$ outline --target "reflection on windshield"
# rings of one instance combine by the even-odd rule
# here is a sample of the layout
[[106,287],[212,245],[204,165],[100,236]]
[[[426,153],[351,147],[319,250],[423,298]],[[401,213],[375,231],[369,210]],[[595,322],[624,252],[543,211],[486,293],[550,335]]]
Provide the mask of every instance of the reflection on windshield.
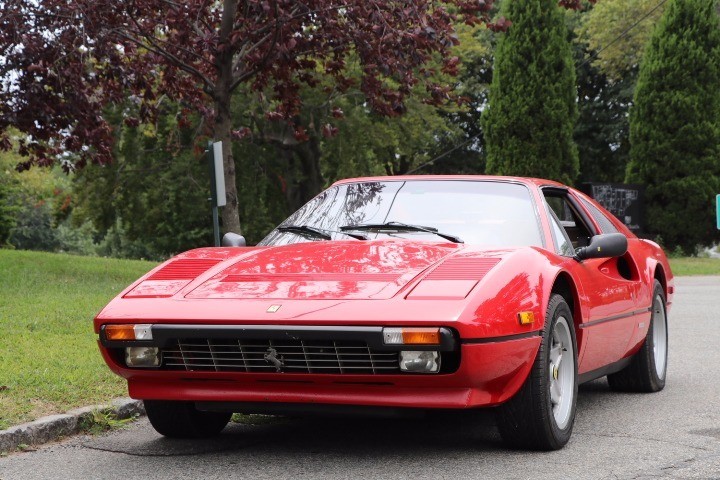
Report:
[[[529,190],[525,186],[516,184],[484,181],[414,180],[404,181],[364,182],[334,186],[321,193],[279,225],[303,225],[326,230],[339,230],[341,226],[375,223],[399,222],[407,224],[416,224],[435,228],[444,233],[460,237],[468,244],[504,247],[511,246],[542,245],[539,225]],[[258,245],[283,245],[314,240],[289,232],[281,232],[275,229]],[[438,242],[437,236],[424,232],[365,232],[370,239],[396,237]],[[348,240],[343,235],[332,234],[333,240]]]

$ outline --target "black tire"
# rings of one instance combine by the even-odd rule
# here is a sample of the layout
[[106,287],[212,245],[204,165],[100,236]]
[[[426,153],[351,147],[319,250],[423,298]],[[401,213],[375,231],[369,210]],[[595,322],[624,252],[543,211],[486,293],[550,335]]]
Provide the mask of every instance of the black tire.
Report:
[[149,421],[157,432],[167,437],[176,438],[201,438],[214,436],[220,433],[225,427],[230,419],[232,413],[220,412],[205,412],[195,409],[194,402],[149,400],[145,400],[144,404]]
[[[621,371],[607,376],[609,385],[612,390],[624,392],[635,392],[650,393],[662,390],[665,385],[667,368],[668,336],[666,303],[664,291],[660,283],[655,279],[653,294],[652,314],[647,334],[642,347],[633,357],[630,364]],[[657,368],[655,353],[656,340],[655,331],[656,322],[664,321],[664,359],[661,368]]]
[[[578,385],[577,360],[577,347],[572,314],[568,305],[562,296],[555,294],[551,297],[547,310],[545,326],[542,332],[542,341],[531,371],[524,385],[516,395],[497,409],[497,423],[503,440],[509,447],[536,450],[556,450],[562,448],[569,440],[572,432],[575,416]],[[572,366],[564,367],[571,377],[567,384],[572,386],[572,396],[568,405],[569,411],[564,417],[563,425],[559,426],[554,414],[551,396],[551,385],[550,352],[555,328],[561,318],[559,329],[565,329],[561,326],[566,324],[572,347]]]

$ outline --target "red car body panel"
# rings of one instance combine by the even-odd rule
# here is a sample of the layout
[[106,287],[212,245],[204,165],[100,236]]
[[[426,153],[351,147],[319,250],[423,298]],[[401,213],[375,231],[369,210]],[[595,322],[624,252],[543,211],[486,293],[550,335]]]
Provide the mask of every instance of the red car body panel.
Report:
[[[626,227],[591,199],[570,188],[567,194],[589,203],[605,214],[616,230],[628,236],[628,252],[621,258],[579,260],[554,253],[550,222],[543,206],[542,187],[568,188],[546,180],[499,177],[455,176],[425,176],[421,177],[395,177],[391,180],[478,180],[522,183],[530,189],[541,225],[544,246],[495,249],[445,242],[422,242],[405,239],[322,241],[271,247],[202,248],[183,253],[152,270],[112,300],[94,319],[95,332],[101,335],[104,324],[226,325],[322,326],[422,326],[447,327],[457,335],[460,363],[454,372],[428,375],[301,374],[197,371],[130,368],[100,340],[100,349],[110,369],[128,380],[130,396],[140,399],[247,402],[310,403],[432,408],[463,408],[498,405],[512,397],[526,380],[538,350],[544,317],[553,288],[561,283],[568,286],[577,340],[579,373],[589,375],[634,354],[641,346],[649,325],[653,284],[657,277],[663,286],[670,308],[674,291],[673,277],[665,255],[657,244],[636,238]],[[523,326],[517,320],[519,312],[532,312],[536,322]],[[390,179],[380,178],[342,180],[337,184]],[[585,212],[596,232],[602,231],[589,212]],[[273,313],[268,307],[280,305]]]

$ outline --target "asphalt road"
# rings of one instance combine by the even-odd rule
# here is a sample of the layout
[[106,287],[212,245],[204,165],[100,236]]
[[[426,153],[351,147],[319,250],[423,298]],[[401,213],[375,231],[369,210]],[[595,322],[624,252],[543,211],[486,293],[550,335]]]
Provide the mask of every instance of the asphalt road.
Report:
[[401,478],[634,479],[720,479],[720,277],[678,278],[676,301],[670,316],[670,351],[668,381],[664,391],[654,394],[619,394],[610,392],[604,379],[581,386],[575,429],[570,443],[560,452],[534,453],[504,450],[488,412],[466,415],[442,415],[416,419],[283,419],[270,424],[253,425],[233,424],[217,439],[197,441],[171,441],[158,436],[144,419],[129,428],[101,436],[79,436],[31,451],[0,458],[0,479],[167,479],[242,478],[262,479],[309,478],[314,479]]

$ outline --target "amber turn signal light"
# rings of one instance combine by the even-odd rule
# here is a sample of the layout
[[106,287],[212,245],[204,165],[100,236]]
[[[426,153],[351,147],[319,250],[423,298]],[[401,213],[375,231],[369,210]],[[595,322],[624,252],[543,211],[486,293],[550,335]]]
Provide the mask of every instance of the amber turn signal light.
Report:
[[437,345],[441,343],[440,336],[440,328],[425,328],[410,327],[406,328],[387,328],[383,329],[384,344],[424,345]]
[[106,339],[110,341],[124,341],[147,340],[152,340],[152,334],[151,325],[145,324],[126,324],[124,325],[107,325],[104,329]]
[[105,327],[105,335],[108,340],[114,341],[131,340],[135,340],[135,336],[134,332],[133,325],[109,325]]

